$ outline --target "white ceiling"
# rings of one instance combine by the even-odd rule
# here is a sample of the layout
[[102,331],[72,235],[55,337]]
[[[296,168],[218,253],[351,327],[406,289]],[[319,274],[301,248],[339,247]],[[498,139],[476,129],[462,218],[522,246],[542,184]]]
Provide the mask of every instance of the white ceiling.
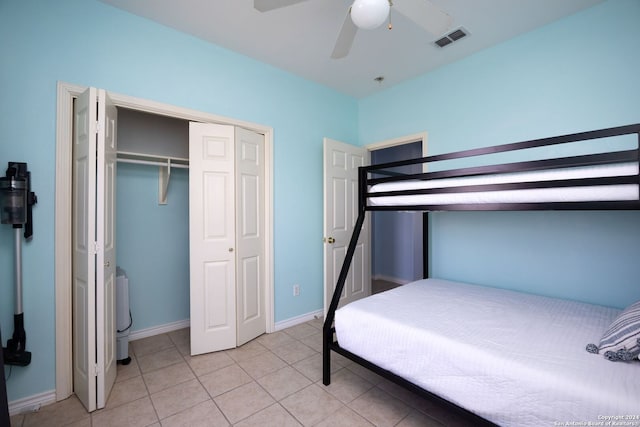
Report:
[[[430,0],[453,18],[452,30],[462,26],[470,35],[444,48],[437,48],[432,42],[444,34],[430,34],[402,15],[391,10],[393,29],[389,30],[384,25],[374,30],[359,30],[349,55],[341,60],[330,57],[338,34],[352,0],[308,0],[301,3],[263,13],[254,9],[252,0],[99,0],[105,3],[264,62],[358,98],[362,97],[416,76],[594,5],[603,0]],[[379,76],[385,76],[382,84],[373,80]],[[393,0],[398,3],[406,0]]]

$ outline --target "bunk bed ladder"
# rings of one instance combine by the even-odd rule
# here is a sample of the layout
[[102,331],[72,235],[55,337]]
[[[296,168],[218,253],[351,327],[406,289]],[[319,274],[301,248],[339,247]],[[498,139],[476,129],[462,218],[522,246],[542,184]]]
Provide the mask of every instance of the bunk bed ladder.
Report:
[[333,322],[335,314],[349,270],[363,223],[365,218],[365,212],[363,209],[359,214],[345,258],[340,273],[325,320],[323,327],[323,383],[328,386],[330,382],[330,347],[333,341],[333,337],[334,333]]
[[335,288],[333,293],[331,302],[327,311],[325,321],[323,325],[323,381],[324,385],[330,385],[330,351],[333,340],[335,330],[333,324],[335,314],[348,274],[362,228],[364,223],[366,212],[366,185],[367,171],[363,166],[358,169],[358,215],[351,238]]

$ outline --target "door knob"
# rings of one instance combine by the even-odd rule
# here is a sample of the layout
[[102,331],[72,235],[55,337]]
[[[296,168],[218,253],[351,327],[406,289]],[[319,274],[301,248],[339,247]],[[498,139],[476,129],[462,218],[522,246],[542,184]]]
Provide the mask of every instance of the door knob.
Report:
[[235,250],[233,248],[229,248],[228,250],[229,252],[233,252]]
[[327,237],[329,238],[324,238],[323,241],[327,243],[331,244],[335,243],[335,239],[332,237]]

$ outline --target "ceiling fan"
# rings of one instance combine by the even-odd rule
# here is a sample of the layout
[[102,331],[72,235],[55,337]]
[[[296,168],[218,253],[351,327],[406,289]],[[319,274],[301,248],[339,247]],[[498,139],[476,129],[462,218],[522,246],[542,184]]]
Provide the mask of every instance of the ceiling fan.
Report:
[[[334,47],[331,58],[337,59],[345,57],[349,53],[358,29],[372,29],[378,27],[387,20],[391,7],[417,24],[432,35],[440,35],[451,27],[453,18],[428,0],[355,0],[348,10]],[[254,8],[261,12],[265,12],[303,2],[308,0],[254,0]]]

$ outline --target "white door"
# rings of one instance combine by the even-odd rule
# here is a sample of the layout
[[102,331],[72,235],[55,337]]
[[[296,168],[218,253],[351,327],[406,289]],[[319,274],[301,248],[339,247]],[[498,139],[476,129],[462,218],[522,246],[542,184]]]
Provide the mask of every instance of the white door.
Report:
[[106,105],[106,95],[104,90],[89,88],[76,100],[74,109],[73,172],[73,357],[74,391],[89,412],[104,407],[116,375],[115,350],[115,289],[113,285],[115,264],[114,218],[115,206],[115,188],[116,112],[115,107]]
[[236,237],[237,245],[236,256],[237,274],[236,281],[237,339],[235,343],[239,346],[266,332],[265,297],[265,265],[265,234],[263,228],[265,209],[265,194],[264,135],[237,127],[235,136],[236,152]]
[[[358,214],[357,210],[358,196],[358,167],[368,165],[370,161],[370,153],[364,148],[325,138],[324,143],[323,169],[324,183],[324,314],[327,312],[347,250]],[[371,292],[370,267],[369,219],[366,217],[340,301],[340,306],[369,295]]]
[[99,248],[96,263],[97,271],[96,292],[97,302],[96,306],[97,330],[96,350],[98,370],[97,409],[105,408],[109,393],[115,382],[117,372],[116,345],[116,309],[115,305],[116,251],[115,237],[116,231],[115,223],[116,201],[117,109],[104,90],[99,90],[98,118],[99,122],[97,160],[97,187],[96,210],[97,217],[96,240]]
[[235,252],[236,248],[235,235],[235,150],[233,126],[198,123],[190,123],[189,154],[190,287],[190,318],[191,354],[195,355],[235,347],[236,343],[236,287]]

